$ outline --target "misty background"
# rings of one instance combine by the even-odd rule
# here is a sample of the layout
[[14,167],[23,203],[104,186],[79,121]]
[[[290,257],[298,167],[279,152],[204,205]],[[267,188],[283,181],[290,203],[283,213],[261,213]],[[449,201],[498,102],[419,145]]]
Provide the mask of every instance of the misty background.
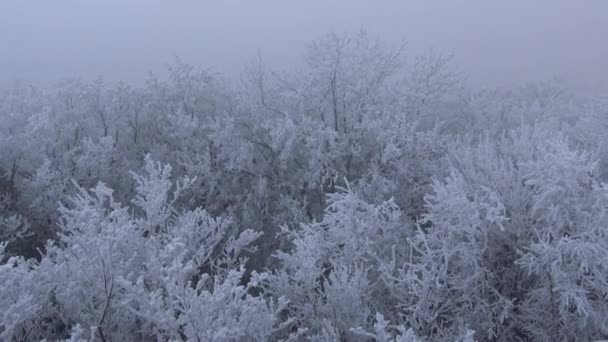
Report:
[[362,28],[388,42],[406,41],[410,54],[426,53],[430,50],[455,54],[454,64],[467,75],[469,84],[476,87],[505,87],[530,81],[558,78],[574,90],[587,91],[604,91],[608,89],[608,1],[596,0],[577,1],[547,0],[525,1],[485,1],[481,0],[415,1],[312,0],[302,1],[268,0],[244,1],[203,1],[187,0],[167,2],[158,0],[54,1],[5,1],[0,2],[0,86],[5,86],[17,79],[38,85],[49,85],[68,77],[94,78],[101,75],[109,81],[122,80],[137,84],[146,79],[149,71],[162,72],[164,65],[177,56],[187,63],[221,72],[231,77],[237,76],[245,63],[251,60],[259,48],[267,64],[279,68],[293,66],[307,44],[327,32],[350,33]]

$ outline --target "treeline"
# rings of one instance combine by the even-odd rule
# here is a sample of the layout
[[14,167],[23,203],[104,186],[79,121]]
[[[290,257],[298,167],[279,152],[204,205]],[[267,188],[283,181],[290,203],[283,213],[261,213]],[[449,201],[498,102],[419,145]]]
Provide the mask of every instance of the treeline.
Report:
[[577,95],[554,83],[538,83],[509,90],[475,91],[466,88],[449,57],[435,54],[408,56],[404,47],[387,45],[362,32],[349,37],[330,34],[309,45],[295,71],[273,71],[257,55],[235,82],[176,60],[169,68],[166,80],[151,76],[144,87],[71,80],[49,90],[18,84],[0,94],[0,340],[133,341],[162,340],[205,341],[533,341],[608,339],[608,159],[608,100]]

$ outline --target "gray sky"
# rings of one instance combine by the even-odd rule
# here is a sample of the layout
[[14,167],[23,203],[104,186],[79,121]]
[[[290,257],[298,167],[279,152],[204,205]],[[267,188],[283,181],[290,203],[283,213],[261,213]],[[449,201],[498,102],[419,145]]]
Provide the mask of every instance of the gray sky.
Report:
[[400,0],[300,0],[174,0],[63,0],[45,1],[23,0],[0,0],[0,85],[17,78],[36,84],[48,84],[66,77],[81,76],[88,79],[102,74],[106,79],[138,82],[144,79],[149,71],[162,71],[163,65],[177,55],[187,62],[233,75],[261,49],[267,63],[283,67],[295,62],[306,43],[332,30],[339,32],[355,31],[361,27],[388,41],[407,40],[411,52],[418,53],[432,48],[438,51],[455,53],[456,66],[469,75],[471,85],[492,87],[559,76],[579,88],[601,87],[608,90],[608,0]]

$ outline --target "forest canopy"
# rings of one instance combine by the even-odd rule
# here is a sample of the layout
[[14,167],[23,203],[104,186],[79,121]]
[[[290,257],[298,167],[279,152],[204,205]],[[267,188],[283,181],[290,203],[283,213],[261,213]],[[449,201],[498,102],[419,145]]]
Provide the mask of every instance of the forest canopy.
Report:
[[393,46],[362,32],[351,35],[328,34],[308,46],[300,63],[288,72],[267,67],[261,54],[252,58],[237,81],[176,60],[168,68],[168,78],[150,77],[144,86],[70,79],[48,89],[17,83],[0,95],[0,341],[60,340],[69,341],[513,341],[590,341],[608,337],[608,99],[577,95],[556,82],[539,82],[508,89],[470,90],[449,56],[433,53],[413,57],[404,46]]

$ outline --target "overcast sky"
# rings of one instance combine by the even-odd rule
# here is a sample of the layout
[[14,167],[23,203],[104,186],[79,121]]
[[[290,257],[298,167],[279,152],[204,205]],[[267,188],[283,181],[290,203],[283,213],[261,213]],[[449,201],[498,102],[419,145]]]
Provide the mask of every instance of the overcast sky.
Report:
[[608,89],[608,0],[442,0],[367,0],[214,0],[56,0],[52,1],[0,0],[0,85],[15,79],[45,85],[67,77],[81,76],[89,79],[101,74],[107,79],[141,82],[150,70],[159,71],[177,54],[186,62],[234,75],[260,48],[267,62],[282,67],[295,63],[305,44],[329,31],[353,32],[362,27],[388,41],[407,40],[411,53],[419,53],[429,49],[454,53],[456,65],[468,75],[472,85],[488,87],[499,86],[560,76],[574,86],[584,88],[594,87]]

